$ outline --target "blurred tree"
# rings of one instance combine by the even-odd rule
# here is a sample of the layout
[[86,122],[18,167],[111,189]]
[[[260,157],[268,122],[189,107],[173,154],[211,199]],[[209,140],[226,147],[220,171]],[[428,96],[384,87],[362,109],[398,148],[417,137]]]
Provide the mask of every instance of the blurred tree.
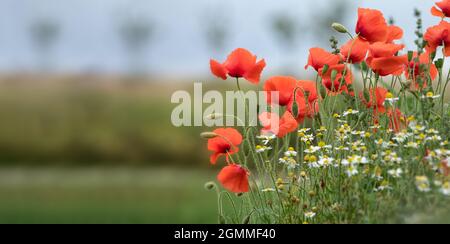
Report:
[[271,19],[270,28],[271,31],[274,35],[278,43],[278,45],[283,52],[283,56],[286,61],[286,63],[283,68],[283,72],[291,74],[295,74],[297,69],[296,64],[298,56],[297,58],[295,51],[297,47],[299,34],[301,29],[300,24],[296,17],[287,14],[283,12],[275,14]]
[[341,23],[345,23],[349,14],[354,12],[353,4],[348,0],[336,0],[329,2],[327,8],[315,8],[321,10],[318,12],[313,12],[311,18],[310,16],[312,27],[308,28],[311,32],[314,41],[324,46],[328,44],[330,36],[336,35],[338,37],[338,40],[342,41],[343,35],[337,35],[335,31],[331,28],[331,24],[335,22]]
[[56,21],[49,18],[42,18],[38,19],[31,24],[30,32],[32,41],[37,52],[37,59],[38,67],[41,72],[45,72],[49,71],[52,67],[51,56],[52,49],[59,37],[60,33],[60,25]]
[[129,57],[129,74],[133,76],[138,76],[142,75],[147,72],[144,61],[145,57],[145,51],[149,44],[149,43],[153,36],[154,30],[153,24],[149,21],[145,19],[141,18],[135,18],[129,17],[124,20],[120,25],[118,31],[119,35],[127,53]]
[[209,14],[201,20],[201,25],[203,26],[205,35],[206,41],[210,49],[217,53],[221,53],[225,49],[228,39],[229,34],[228,27],[228,22],[225,16],[221,15],[218,11],[205,11]]
[[277,38],[282,48],[288,51],[291,51],[295,48],[297,39],[299,32],[299,27],[297,22],[295,18],[290,16],[283,13],[279,13],[281,14],[276,14],[272,20],[272,24],[271,26],[272,30]]

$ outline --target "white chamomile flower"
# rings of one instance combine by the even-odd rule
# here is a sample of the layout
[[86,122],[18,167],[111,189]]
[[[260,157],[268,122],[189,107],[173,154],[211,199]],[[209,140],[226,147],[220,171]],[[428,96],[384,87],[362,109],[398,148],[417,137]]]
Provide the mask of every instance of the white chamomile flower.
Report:
[[308,133],[311,129],[312,128],[303,128],[299,130],[298,129],[298,133],[303,133],[304,134]]
[[359,113],[359,111],[351,109],[349,109],[343,113],[342,116],[346,117],[350,115],[354,115]]
[[450,196],[450,182],[446,181],[448,182],[446,182],[443,184],[442,185],[441,190],[440,188],[440,192],[446,196]]
[[387,190],[392,190],[392,187],[390,186],[388,181],[384,181],[374,190],[377,192]]
[[318,162],[319,166],[326,167],[328,167],[330,164],[331,166],[334,160],[334,158],[326,157],[326,156],[324,157],[320,157],[319,161]]
[[274,135],[262,135],[255,137],[263,143],[263,145],[268,145],[271,141],[275,139],[277,137]]
[[261,192],[273,192],[277,191],[273,188],[266,188],[261,190],[263,191]]
[[311,134],[307,134],[302,136],[301,137],[301,141],[306,142],[304,143],[312,142],[314,140],[314,136]]
[[295,169],[298,165],[298,164],[295,159],[294,159],[290,157],[284,157],[279,159],[279,163],[284,164],[286,165],[288,169]]
[[424,95],[421,97],[424,99],[436,99],[440,97],[439,93],[438,95],[436,95],[432,92],[430,92],[432,91],[428,92]]
[[297,156],[297,152],[295,151],[293,147],[289,147],[288,152],[287,150],[284,154],[285,157],[295,157]]
[[316,213],[311,211],[307,212],[305,212],[304,216],[307,218],[311,219],[315,217],[316,215]]
[[409,142],[405,145],[403,146],[406,148],[411,148],[415,149],[419,148],[419,144],[415,142]]
[[351,177],[358,174],[358,172],[357,168],[352,165],[351,166],[347,168],[346,173],[349,176],[347,177]]
[[321,149],[320,147],[316,146],[312,146],[307,149],[303,151],[308,154],[313,154]]
[[403,173],[403,170],[400,168],[396,168],[398,169],[394,169],[388,170],[388,174],[394,178],[400,178]]
[[404,142],[411,136],[412,136],[412,134],[403,132],[400,132],[396,134],[395,135],[392,139],[397,142],[399,143],[403,143]]
[[432,128],[425,131],[427,132],[425,133],[430,134],[439,134],[440,132]]
[[272,149],[271,147],[265,146],[257,145],[255,149],[257,153],[262,153],[266,151],[268,151]]
[[429,192],[431,190],[430,185],[430,183],[427,177],[425,176],[416,176],[415,183],[418,190],[422,192]]
[[442,140],[442,137],[438,135],[433,135],[429,137],[426,137],[425,140],[427,141],[438,142]]

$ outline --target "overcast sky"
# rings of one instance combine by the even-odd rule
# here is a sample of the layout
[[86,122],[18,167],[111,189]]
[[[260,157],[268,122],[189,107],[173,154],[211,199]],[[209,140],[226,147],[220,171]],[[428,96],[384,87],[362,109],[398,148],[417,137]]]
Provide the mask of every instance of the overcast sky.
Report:
[[[185,74],[200,74],[208,71],[208,61],[211,56],[221,60],[235,47],[244,47],[265,58],[271,67],[279,67],[288,63],[301,68],[306,61],[307,49],[318,42],[308,34],[308,28],[318,15],[331,11],[334,0],[181,0],[0,0],[0,70],[7,71],[16,70],[32,70],[36,68],[38,60],[30,38],[30,25],[39,18],[52,18],[61,25],[61,34],[51,56],[54,69],[59,71],[82,72],[95,70],[110,72],[124,71],[127,66],[127,57],[117,33],[118,26],[125,16],[143,16],[155,24],[154,38],[145,52],[145,65],[150,72],[164,75]],[[347,0],[352,4],[348,6],[351,13],[345,23],[352,31],[356,22],[356,7],[369,7],[382,10],[387,18],[393,16],[398,24],[406,30],[405,42],[411,46],[415,24],[412,13],[415,6],[423,11],[425,26],[437,23],[438,19],[429,15],[429,10],[433,4],[433,0]],[[280,47],[269,27],[271,16],[277,13],[282,13],[296,18],[303,30],[295,49],[286,54]],[[206,43],[205,28],[213,17],[225,23],[229,33],[224,52],[213,52]]]

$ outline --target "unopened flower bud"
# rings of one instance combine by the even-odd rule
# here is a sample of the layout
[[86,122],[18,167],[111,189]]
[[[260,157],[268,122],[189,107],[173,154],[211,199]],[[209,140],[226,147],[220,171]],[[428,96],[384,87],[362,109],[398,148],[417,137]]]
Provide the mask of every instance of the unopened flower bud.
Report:
[[339,23],[335,23],[337,22],[334,23],[331,25],[333,29],[340,33],[348,33],[348,32],[347,28],[343,25]]
[[441,57],[439,60],[438,58],[435,62],[435,65],[437,69],[442,69],[444,61]]
[[411,62],[412,61],[414,52],[412,51],[408,51],[408,56],[407,54],[408,60],[408,62]]
[[212,139],[218,136],[216,133],[212,132],[204,132],[200,134],[200,137],[204,139]]
[[214,182],[206,182],[204,186],[206,190],[211,190],[215,189],[216,185]]
[[292,114],[294,118],[297,118],[299,113],[299,109],[297,101],[294,101],[292,107]]
[[214,120],[219,119],[223,117],[223,115],[218,113],[213,113],[208,115],[207,114],[206,119],[210,120]]

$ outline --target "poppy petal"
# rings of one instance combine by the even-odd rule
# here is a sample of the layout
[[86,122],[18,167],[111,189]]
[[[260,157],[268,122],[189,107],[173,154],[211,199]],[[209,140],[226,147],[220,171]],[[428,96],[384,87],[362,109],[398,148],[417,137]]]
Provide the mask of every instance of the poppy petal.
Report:
[[263,69],[265,68],[266,64],[264,59],[263,59],[259,61],[259,62],[255,64],[253,68],[249,70],[245,75],[244,73],[244,78],[252,83],[256,84],[259,83],[261,74]]
[[210,68],[212,73],[216,76],[224,80],[228,79],[227,78],[227,72],[224,66],[215,60],[211,59],[210,62]]
[[247,170],[246,170],[240,166],[235,164],[230,164],[222,169],[219,173],[217,177],[218,181],[222,184],[224,188],[231,192],[236,193],[244,193],[249,191],[248,174]]

